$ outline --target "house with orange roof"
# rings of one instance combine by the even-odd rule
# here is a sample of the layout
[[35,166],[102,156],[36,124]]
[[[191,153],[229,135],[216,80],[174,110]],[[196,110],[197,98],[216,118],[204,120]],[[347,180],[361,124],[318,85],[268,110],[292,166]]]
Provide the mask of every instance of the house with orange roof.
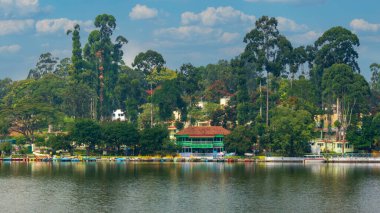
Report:
[[182,147],[182,151],[181,156],[185,157],[196,156],[203,156],[210,157],[217,153],[224,151],[224,137],[230,134],[230,131],[220,126],[199,126],[195,127],[188,127],[182,130],[175,134],[177,144]]

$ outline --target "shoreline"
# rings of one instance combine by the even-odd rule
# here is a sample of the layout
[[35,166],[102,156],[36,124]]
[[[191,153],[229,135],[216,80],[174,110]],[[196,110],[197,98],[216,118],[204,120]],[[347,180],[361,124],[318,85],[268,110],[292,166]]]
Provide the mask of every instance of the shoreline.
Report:
[[183,158],[179,157],[173,158],[148,158],[132,157],[134,158],[126,157],[111,157],[107,158],[91,157],[78,157],[50,158],[13,158],[9,157],[7,158],[0,158],[0,162],[163,162],[210,162],[233,163],[247,163],[251,162],[258,163],[289,163],[312,164],[323,164],[346,163],[352,163],[375,164],[380,164],[380,158],[366,157],[345,157],[327,158],[322,161],[318,161],[314,162],[307,161],[303,158],[291,158],[287,157],[267,158],[269,159],[261,158],[263,159],[245,158],[240,159],[232,158]]

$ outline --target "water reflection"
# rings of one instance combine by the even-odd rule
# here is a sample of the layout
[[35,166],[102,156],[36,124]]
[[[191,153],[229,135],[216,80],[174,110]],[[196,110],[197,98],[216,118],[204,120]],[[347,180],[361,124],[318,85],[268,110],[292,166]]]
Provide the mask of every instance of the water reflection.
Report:
[[295,164],[263,163],[259,164],[251,163],[139,163],[129,162],[51,163],[35,162],[31,163],[17,162],[0,162],[0,169],[0,209],[15,212],[43,212],[51,210],[55,212],[116,212],[134,211],[145,212],[176,212],[180,211],[203,212],[244,212],[256,210],[266,212],[343,212],[374,212],[380,205],[377,201],[377,196],[380,191],[380,165],[374,164]]

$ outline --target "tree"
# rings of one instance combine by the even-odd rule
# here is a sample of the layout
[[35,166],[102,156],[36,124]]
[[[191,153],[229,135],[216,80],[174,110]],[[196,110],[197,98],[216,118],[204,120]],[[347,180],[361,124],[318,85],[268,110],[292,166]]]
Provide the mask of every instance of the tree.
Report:
[[95,110],[96,106],[97,99],[96,92],[91,88],[87,85],[83,83],[78,83],[70,82],[67,86],[62,93],[63,105],[63,111],[66,115],[71,116],[75,118],[96,118]]
[[373,91],[380,92],[380,64],[374,63],[373,62],[370,66],[371,74],[372,72],[371,79],[371,88]]
[[35,139],[35,132],[43,128],[47,128],[48,124],[57,121],[58,119],[57,113],[54,108],[46,104],[38,102],[33,102],[33,100],[27,99],[16,103],[18,104],[2,109],[0,112],[1,116],[10,124],[10,131],[19,133],[25,136],[26,140],[30,143],[34,143]]
[[54,153],[58,150],[66,150],[70,152],[72,152],[74,147],[72,146],[70,138],[68,135],[60,134],[56,134],[58,135],[51,135],[49,136],[47,141],[46,144],[48,147],[51,147]]
[[238,126],[230,133],[232,134],[227,135],[225,139],[225,149],[229,152],[236,152],[236,154],[240,155],[244,155],[244,153],[253,151],[252,150],[253,146],[256,141],[256,137],[252,128],[248,126]]
[[[299,46],[301,47],[294,48],[291,54],[290,61],[290,65],[289,70],[291,74],[291,79],[292,79],[291,83],[293,82],[295,75],[298,71],[301,65],[302,66],[307,60],[307,52],[304,46]],[[303,75],[305,75],[305,73],[300,73]],[[292,87],[292,84],[291,85]]]
[[353,71],[360,72],[360,69],[357,62],[358,54],[355,49],[355,48],[359,46],[360,44],[358,37],[353,33],[349,30],[339,26],[331,28],[325,32],[323,34],[315,43],[317,50],[315,58],[315,63],[321,66],[321,70],[330,67],[334,64],[345,64],[351,67]]
[[[244,51],[242,55],[242,59],[248,63],[252,63],[257,64],[258,71],[266,71],[267,84],[269,85],[269,73],[271,73],[276,77],[280,76],[283,69],[286,64],[289,63],[286,59],[289,57],[288,54],[291,53],[291,45],[284,36],[280,35],[277,26],[278,22],[274,17],[270,18],[266,16],[263,16],[255,22],[256,27],[248,33],[247,33],[243,41],[247,44]],[[266,120],[266,125],[269,126],[269,89],[267,89]]]
[[314,123],[312,117],[310,113],[304,110],[294,110],[286,107],[280,106],[275,107],[272,113],[270,131],[271,135],[272,149],[284,155],[291,156],[298,156],[303,154],[308,151],[309,144],[308,143],[312,136],[312,132],[314,127]]
[[98,119],[103,120],[107,118],[111,115],[112,110],[118,106],[118,102],[114,94],[115,89],[121,67],[124,63],[122,59],[123,54],[122,47],[128,42],[127,39],[121,36],[116,37],[115,43],[111,42],[111,37],[116,27],[116,20],[112,15],[104,14],[96,16],[94,24],[97,29],[93,30],[89,35],[88,40],[83,49],[83,56],[85,68],[81,75],[85,75],[81,79],[93,89],[97,92],[98,97],[97,99],[96,108],[92,114],[96,114]]
[[0,151],[5,153],[6,154],[11,154],[12,150],[12,144],[9,142],[0,142]]
[[[152,120],[156,121],[160,121],[159,113],[159,109],[158,106],[152,106],[152,104],[151,103],[147,103],[140,106],[139,111],[141,111],[141,112],[138,117],[137,122],[139,129],[144,129],[153,126],[151,123]],[[152,110],[153,108],[153,114],[154,118],[152,119],[151,120]]]
[[132,66],[137,68],[137,69],[141,71],[147,76],[152,73],[155,68],[159,73],[166,63],[164,59],[161,54],[157,52],[152,50],[149,50],[144,53],[142,52],[138,54],[135,58],[133,64],[132,62]]
[[80,79],[80,75],[83,70],[84,66],[84,62],[83,62],[81,45],[80,38],[80,26],[77,24],[76,23],[73,30],[69,30],[67,31],[67,35],[68,35],[72,33],[72,53],[71,60],[73,64],[73,73],[71,73],[73,77],[76,81],[79,81]]
[[139,137],[138,131],[132,124],[125,122],[107,122],[102,124],[102,132],[103,136],[102,136],[108,147],[113,147],[115,150],[120,151],[120,146],[122,145],[131,146],[135,147],[138,143]]
[[183,120],[185,120],[186,116],[186,105],[181,96],[181,90],[180,90],[178,82],[175,80],[171,80],[169,81],[165,81],[162,85],[160,89],[156,89],[154,93],[155,93],[153,97],[153,103],[155,103],[159,108],[159,115],[162,120],[166,121],[172,118],[173,116],[173,111],[178,109],[183,117],[182,121]]
[[11,86],[13,82],[10,78],[4,78],[6,79],[1,79],[0,82],[0,100],[1,100],[7,95],[11,88]]
[[[150,85],[150,89],[152,96],[153,94],[153,86],[154,82],[152,77],[152,73],[153,73],[155,69],[157,73],[159,73],[166,63],[162,56],[162,55],[157,52],[152,50],[149,50],[144,53],[139,53],[135,58],[133,63],[132,64],[133,67],[135,67],[143,73],[146,77],[147,78]],[[154,118],[153,111],[153,98],[151,98],[151,119],[150,123],[151,127],[152,127],[154,123],[153,118]]]
[[69,134],[73,141],[75,141],[78,145],[82,144],[87,145],[87,155],[88,155],[90,151],[95,149],[95,146],[99,144],[101,140],[101,128],[99,124],[95,121],[87,119],[82,119],[84,120],[77,120],[74,125]]
[[57,57],[53,57],[51,53],[48,52],[46,53],[41,54],[37,62],[36,67],[30,70],[27,78],[30,79],[38,79],[45,75],[49,73],[53,73],[57,64],[58,60],[58,58]]
[[61,78],[67,78],[70,74],[72,72],[72,68],[71,59],[69,58],[65,58],[61,60],[60,60],[59,64],[56,67],[55,71],[53,72],[54,74],[55,75]]
[[335,64],[324,71],[323,80],[322,82],[323,94],[327,103],[331,105],[336,103],[336,109],[338,116],[338,120],[340,124],[340,131],[337,133],[339,141],[343,135],[342,140],[345,141],[345,136],[347,128],[350,126],[351,122],[352,114],[356,112],[359,113],[360,109],[363,113],[363,110],[368,110],[367,100],[369,96],[369,86],[364,77],[359,74],[354,72],[351,67],[345,64]]
[[188,102],[193,103],[195,102],[195,97],[198,92],[200,92],[199,90],[201,89],[199,84],[201,80],[201,76],[199,70],[190,63],[189,63],[181,65],[179,70],[178,77],[179,83],[185,97],[186,99],[186,97],[189,99]]
[[119,78],[115,88],[115,96],[119,103],[118,105],[123,111],[125,109],[126,115],[130,122],[136,123],[140,112],[139,108],[142,104],[146,102],[146,92],[143,85],[146,85],[146,81],[143,76],[141,72],[126,67],[124,71],[119,74]]
[[164,126],[155,126],[151,128],[147,128],[143,130],[142,129],[140,140],[140,148],[141,154],[153,154],[158,151],[162,150],[164,144],[168,139],[169,134],[167,128]]

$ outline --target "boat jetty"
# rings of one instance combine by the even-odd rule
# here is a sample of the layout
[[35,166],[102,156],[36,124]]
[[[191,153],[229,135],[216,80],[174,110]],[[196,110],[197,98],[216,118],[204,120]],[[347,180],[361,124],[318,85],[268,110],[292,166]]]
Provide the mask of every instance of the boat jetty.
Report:
[[322,155],[306,155],[302,157],[283,157],[263,156],[241,157],[232,156],[234,157],[227,156],[221,157],[183,157],[179,156],[173,157],[161,157],[157,156],[153,157],[147,156],[115,156],[117,157],[109,156],[62,156],[64,157],[45,155],[18,155],[0,158],[0,162],[7,162],[11,161],[24,162],[93,162],[106,161],[123,162],[127,161],[136,162],[225,162],[229,163],[236,162],[259,162],[266,163],[264,162],[285,163],[303,163],[307,164],[312,163],[380,163],[380,157],[375,157],[370,154],[327,154]]

